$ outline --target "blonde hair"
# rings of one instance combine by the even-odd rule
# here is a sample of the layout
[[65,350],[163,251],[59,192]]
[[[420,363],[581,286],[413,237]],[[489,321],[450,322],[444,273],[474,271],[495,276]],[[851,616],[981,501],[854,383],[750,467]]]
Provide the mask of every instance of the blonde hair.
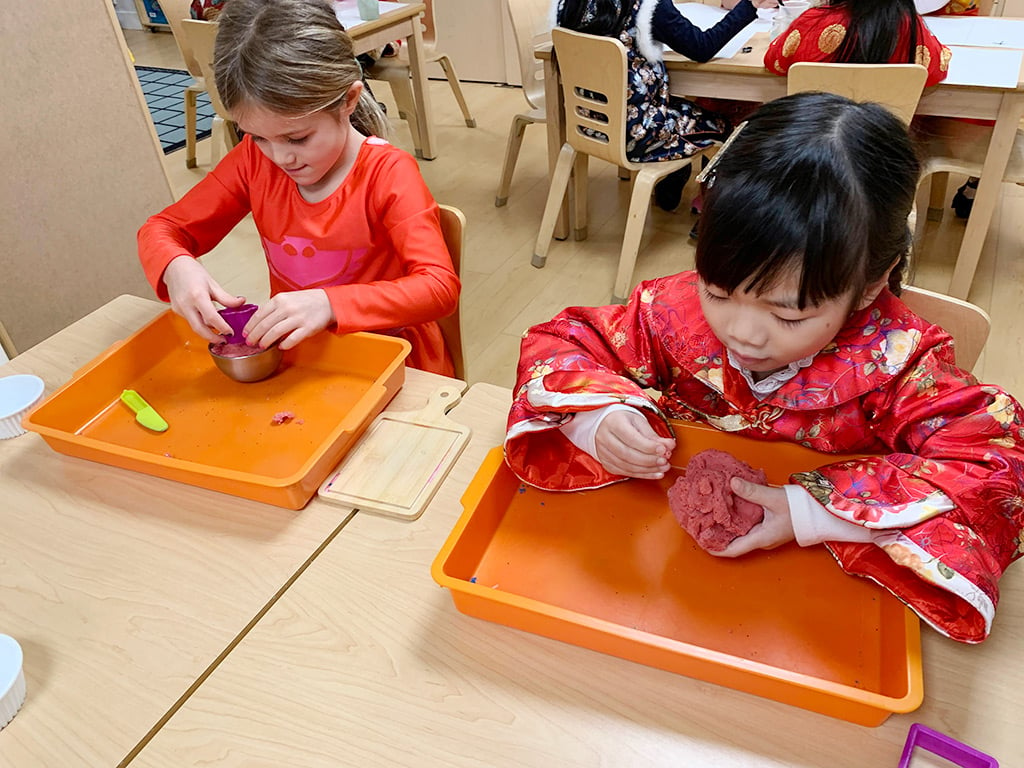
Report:
[[[226,108],[231,111],[247,103],[257,104],[271,111],[290,116],[303,116],[339,107],[350,87],[362,78],[362,70],[354,55],[353,43],[336,16],[332,4],[326,0],[228,0],[220,17],[214,55],[216,87]],[[389,125],[380,107],[365,87],[351,119],[354,128],[366,135],[387,136]]]

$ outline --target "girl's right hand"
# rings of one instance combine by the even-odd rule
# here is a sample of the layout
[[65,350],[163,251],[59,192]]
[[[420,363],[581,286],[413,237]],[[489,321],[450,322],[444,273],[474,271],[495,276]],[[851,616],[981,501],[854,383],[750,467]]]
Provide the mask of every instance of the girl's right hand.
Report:
[[222,288],[196,259],[188,255],[181,255],[172,260],[165,269],[162,279],[167,289],[172,309],[187,321],[194,331],[209,342],[216,343],[223,341],[223,336],[232,333],[231,327],[219,314],[213,302],[218,302],[226,307],[238,307],[245,303],[245,298],[231,295]]
[[595,435],[596,457],[607,471],[619,475],[647,479],[660,479],[670,467],[668,459],[675,447],[675,439],[660,437],[640,412],[633,410],[618,410],[612,412],[601,422]]

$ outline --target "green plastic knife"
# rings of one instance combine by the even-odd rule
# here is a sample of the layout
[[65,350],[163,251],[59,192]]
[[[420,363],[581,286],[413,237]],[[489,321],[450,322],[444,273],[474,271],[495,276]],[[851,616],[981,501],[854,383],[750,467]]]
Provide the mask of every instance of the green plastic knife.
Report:
[[137,422],[147,428],[161,433],[169,428],[167,422],[134,390],[126,389],[121,393],[120,398],[136,415]]

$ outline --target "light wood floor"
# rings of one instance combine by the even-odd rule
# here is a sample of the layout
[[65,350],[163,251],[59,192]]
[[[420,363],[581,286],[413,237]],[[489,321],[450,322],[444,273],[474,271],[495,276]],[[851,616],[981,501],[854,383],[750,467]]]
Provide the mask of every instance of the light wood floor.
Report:
[[[439,155],[434,161],[421,161],[420,168],[437,201],[463,209],[468,221],[463,268],[462,318],[470,380],[512,386],[521,333],[532,324],[545,321],[566,305],[596,305],[609,303],[625,221],[630,185],[618,180],[616,169],[598,162],[591,163],[591,199],[589,237],[585,242],[554,242],[544,270],[529,265],[547,191],[545,132],[543,126],[528,127],[507,207],[495,208],[493,203],[511,117],[527,106],[520,89],[465,82],[465,95],[478,126],[467,128],[445,81],[430,82]],[[1004,184],[1003,191],[969,299],[992,314],[992,336],[975,372],[982,380],[1003,386],[1020,399],[1024,392],[1024,187]],[[250,221],[246,221],[203,260],[207,267],[226,288],[258,302],[268,293],[264,256]],[[692,267],[694,249],[687,235],[694,221],[684,206],[674,214],[651,210],[634,279],[639,280]],[[948,211],[941,224],[931,224],[914,283],[939,292],[947,287],[964,224]],[[139,65],[184,68],[170,34],[126,31],[127,41]],[[199,169],[185,169],[183,151],[166,156],[165,165],[177,196],[185,192],[209,170],[209,140],[199,143]],[[393,127],[392,143],[413,150],[405,122],[393,117],[397,114],[387,84],[373,82],[374,94],[388,105]],[[960,181],[953,178],[950,195]]]

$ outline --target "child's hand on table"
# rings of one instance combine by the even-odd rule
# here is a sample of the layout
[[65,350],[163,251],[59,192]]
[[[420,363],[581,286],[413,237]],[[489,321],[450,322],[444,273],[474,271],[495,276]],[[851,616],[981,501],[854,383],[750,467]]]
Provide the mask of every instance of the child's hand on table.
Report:
[[737,557],[748,553],[756,549],[773,549],[795,539],[789,504],[785,490],[780,487],[759,485],[734,477],[731,481],[731,487],[735,495],[764,507],[764,519],[743,536],[736,538],[723,550],[708,553],[722,557]]
[[249,345],[267,347],[279,340],[281,349],[289,349],[335,322],[333,311],[326,292],[320,288],[278,293],[259,308],[246,325],[243,332]]
[[232,295],[223,289],[196,259],[188,255],[181,255],[172,260],[165,269],[162,279],[167,290],[172,310],[186,320],[194,331],[209,342],[216,343],[224,341],[223,336],[232,333],[231,327],[219,314],[213,302],[218,302],[226,307],[238,307],[245,303],[245,298]]
[[635,410],[611,412],[601,423],[595,435],[596,457],[608,472],[620,475],[645,479],[660,479],[670,467],[668,459],[675,447],[675,439],[660,437],[642,414]]

